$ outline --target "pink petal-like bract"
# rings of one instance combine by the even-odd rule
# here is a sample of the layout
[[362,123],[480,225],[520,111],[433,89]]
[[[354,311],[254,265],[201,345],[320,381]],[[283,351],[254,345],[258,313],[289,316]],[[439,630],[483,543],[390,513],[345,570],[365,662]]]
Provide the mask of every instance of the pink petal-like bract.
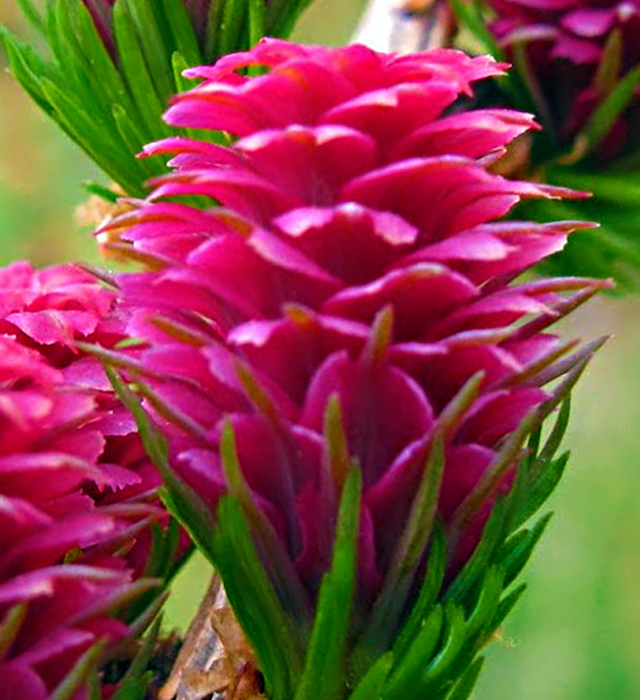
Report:
[[[448,529],[460,521],[460,508],[494,463],[497,452],[525,417],[544,406],[551,393],[544,385],[572,368],[571,347],[545,329],[604,284],[580,278],[513,281],[543,258],[561,250],[574,223],[537,224],[498,220],[523,198],[558,198],[570,193],[534,183],[509,180],[492,173],[486,165],[514,139],[534,126],[531,116],[497,108],[456,114],[456,100],[473,92],[473,82],[499,74],[503,67],[487,57],[472,58],[451,49],[407,55],[382,55],[360,45],[331,49],[265,39],[249,52],[226,56],[215,64],[187,72],[203,81],[193,90],[175,97],[165,119],[174,126],[217,130],[228,135],[227,145],[180,137],[149,145],[148,154],[173,154],[172,173],[155,181],[151,196],[138,210],[113,223],[136,252],[154,262],[152,271],[123,274],[118,279],[130,315],[129,332],[147,343],[137,361],[153,396],[153,411],[170,438],[173,465],[213,511],[226,488],[219,450],[224,421],[233,427],[241,470],[258,507],[271,522],[299,580],[313,597],[330,560],[337,503],[326,424],[329,406],[338,402],[349,456],[361,467],[364,485],[359,558],[359,589],[364,605],[377,594],[407,520],[435,435],[444,436],[445,467],[437,515]],[[473,552],[496,494],[510,488],[515,466],[512,462],[452,540],[451,567],[456,568]],[[483,376],[476,399],[456,414],[451,402],[478,372]],[[197,209],[181,197],[194,195],[210,205]]]

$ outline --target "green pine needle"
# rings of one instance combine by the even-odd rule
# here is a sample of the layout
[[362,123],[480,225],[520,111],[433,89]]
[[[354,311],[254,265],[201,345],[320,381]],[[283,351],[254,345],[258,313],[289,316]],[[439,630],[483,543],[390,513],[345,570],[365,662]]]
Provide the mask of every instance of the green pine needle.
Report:
[[17,636],[27,615],[28,607],[27,603],[20,603],[10,608],[0,623],[0,658],[2,658],[10,648]]
[[173,47],[169,58],[171,59],[177,51],[183,58],[188,66],[200,65],[204,61],[193,25],[186,4],[183,0],[164,0],[161,6],[166,18],[166,25],[171,35],[166,42]]
[[505,576],[504,587],[506,588],[514,580],[522,570],[528,561],[532,553],[534,548],[542,536],[553,515],[550,512],[538,520],[538,521],[531,530],[525,530],[515,534],[512,539],[518,537],[519,541],[515,543],[515,546],[509,547],[509,540],[505,546],[509,548],[507,552],[501,560],[500,564],[505,572]]
[[304,652],[303,636],[293,627],[291,619],[284,610],[257,554],[247,519],[238,498],[230,495],[222,498],[217,510],[218,525],[212,535],[213,560],[224,583],[226,594],[233,610],[256,656],[259,667],[265,678],[268,696],[274,700],[291,700],[302,669],[302,656]]
[[249,0],[249,13],[248,24],[249,46],[254,46],[265,34],[265,0]]
[[446,541],[443,527],[437,523],[432,538],[426,568],[426,575],[417,598],[412,607],[410,614],[394,644],[393,650],[396,658],[402,658],[408,647],[420,631],[425,620],[430,613],[438,598],[441,588],[445,572],[446,560]]
[[419,686],[423,695],[428,697],[430,693],[434,693],[447,678],[447,674],[450,668],[455,662],[466,640],[466,627],[462,608],[451,602],[446,602],[444,609],[445,629],[443,633],[443,641],[440,651],[427,667],[424,673]]
[[584,140],[592,151],[606,138],[615,122],[619,119],[634,97],[640,81],[640,66],[636,66],[630,70],[617,82],[615,86],[590,117],[584,129],[576,138],[577,142]]
[[211,543],[211,534],[215,526],[215,522],[208,508],[198,495],[179,478],[169,465],[167,443],[142,407],[138,398],[112,367],[105,365],[105,371],[111,382],[118,397],[135,418],[139,434],[146,452],[161,474],[164,484],[159,493],[169,511],[185,527],[200,550],[211,560],[212,556]]
[[49,700],[70,700],[83,684],[87,682],[90,675],[95,673],[104,653],[106,646],[106,640],[101,640],[86,651],[75,664],[73,668],[49,696]]
[[388,677],[394,662],[394,658],[392,652],[387,652],[382,656],[371,667],[357,685],[354,690],[349,696],[349,700],[381,700],[382,696],[382,690]]
[[557,486],[566,469],[570,457],[570,453],[566,452],[557,459],[549,462],[530,488],[527,497],[524,508],[520,515],[521,519],[518,524],[523,523],[536,513],[552,494]]
[[397,656],[397,661],[389,678],[383,689],[382,696],[383,700],[404,700],[412,695],[413,688],[419,681],[429,660],[437,650],[442,635],[445,615],[442,606],[437,605],[431,612],[422,625],[420,630],[402,656]]
[[304,671],[294,700],[336,700],[344,695],[345,658],[356,583],[357,551],[360,512],[361,476],[358,468],[353,466],[345,484],[339,511],[331,569],[324,577],[320,588]]
[[468,668],[461,677],[452,690],[446,697],[446,700],[469,700],[477,682],[481,670],[484,663],[484,657],[478,657]]
[[155,0],[116,0],[126,6],[131,23],[131,30],[135,33],[141,57],[145,64],[156,92],[163,104],[163,108],[173,91],[170,60],[174,48],[166,26],[161,8],[157,8]]
[[493,634],[503,622],[516,604],[526,589],[526,584],[521,584],[505,596],[501,601],[492,620],[487,633],[489,635]]
[[119,683],[116,691],[111,700],[143,700],[145,696],[139,694],[141,689],[146,690],[150,677],[146,670],[155,650],[158,640],[162,623],[162,616],[157,616],[155,621],[145,637],[142,646],[134,658],[125,675]]
[[111,204],[115,204],[122,195],[121,194],[102,184],[94,181],[87,181],[83,183],[84,189],[90,194],[98,197]]
[[247,30],[248,16],[246,4],[246,0],[225,0],[222,21],[218,38],[217,55],[222,56],[231,53],[244,43],[241,38]]
[[483,632],[490,623],[496,611],[503,590],[508,585],[503,568],[498,566],[491,565],[485,575],[477,602],[471,614],[468,619],[466,629],[466,635],[468,640],[472,640]]
[[134,18],[128,5],[122,0],[118,0],[113,7],[112,22],[118,57],[120,70],[133,97],[138,110],[148,133],[153,134],[158,133],[159,119],[165,108],[166,104],[165,99],[158,93],[149,69],[145,60],[141,42],[135,28]]
[[430,451],[405,529],[398,542],[388,574],[370,617],[367,628],[360,638],[353,656],[353,668],[358,675],[371,664],[372,660],[376,658],[392,645],[398,631],[404,609],[414,583],[415,575],[429,542],[433,527],[444,466],[444,452],[442,440],[436,437]]
[[17,81],[40,108],[50,117],[54,117],[55,111],[46,98],[40,84],[42,77],[51,77],[52,72],[49,66],[33,48],[21,42],[10,32],[0,25],[0,37],[9,61],[10,69]]
[[488,567],[494,554],[504,540],[507,505],[502,497],[496,500],[490,518],[485,526],[481,540],[472,556],[447,590],[445,596],[445,600],[451,600],[459,602],[464,602],[482,574]]

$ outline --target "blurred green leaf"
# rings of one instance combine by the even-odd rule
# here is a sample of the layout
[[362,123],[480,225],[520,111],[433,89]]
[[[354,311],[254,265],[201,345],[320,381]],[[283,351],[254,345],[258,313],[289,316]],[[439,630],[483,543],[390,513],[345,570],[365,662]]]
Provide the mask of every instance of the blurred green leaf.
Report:
[[[173,54],[177,52],[182,56],[188,66],[198,65],[204,61],[200,48],[197,35],[188,12],[185,0],[163,0],[163,4],[160,6],[166,17],[166,26],[171,35],[173,40],[170,51],[167,55],[168,59],[172,60]],[[154,9],[158,10],[158,3],[154,3]]]
[[145,59],[136,29],[130,6],[122,0],[117,0],[113,8],[113,29],[121,71],[134,98],[137,107],[149,134],[157,133],[159,125],[159,119],[165,108],[165,103],[158,92]]
[[243,32],[247,30],[248,16],[247,0],[225,0],[222,21],[218,38],[218,43],[217,54],[221,56],[231,53],[237,46],[241,45],[241,37]]
[[[164,109],[168,98],[173,93],[174,87],[172,81],[171,62],[171,55],[174,49],[171,45],[170,29],[166,26],[163,16],[163,5],[157,6],[155,0],[115,0],[127,6],[132,24],[132,30],[137,34],[137,42],[142,58],[147,66],[150,77]],[[136,84],[133,90],[137,91],[138,87]]]
[[249,0],[249,13],[248,17],[249,35],[249,45],[252,46],[256,44],[265,34],[265,0]]
[[583,131],[576,138],[577,142],[584,138],[590,150],[595,149],[606,137],[615,123],[629,105],[635,94],[640,83],[640,65],[628,71],[618,82],[615,86],[590,117]]
[[45,24],[44,19],[40,11],[34,3],[29,0],[15,0],[25,17],[29,22],[40,34],[45,35]]
[[313,0],[269,0],[267,9],[266,32],[267,36],[277,36],[286,37],[291,34],[300,15],[312,4]]
[[46,98],[40,84],[40,80],[45,77],[51,78],[53,73],[49,66],[37,53],[32,47],[21,42],[10,32],[0,25],[0,36],[9,60],[9,66],[16,79],[27,93],[46,114],[53,116],[55,111]]
[[449,0],[449,4],[455,15],[460,25],[469,30],[479,45],[481,52],[489,54],[499,61],[505,61],[506,57],[504,53],[500,48],[494,36],[488,29],[485,12],[485,7],[481,0]]

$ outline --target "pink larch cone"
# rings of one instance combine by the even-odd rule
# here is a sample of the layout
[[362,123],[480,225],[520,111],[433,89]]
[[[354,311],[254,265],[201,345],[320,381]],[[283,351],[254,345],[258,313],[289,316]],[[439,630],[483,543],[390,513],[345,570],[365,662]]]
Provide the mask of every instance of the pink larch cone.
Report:
[[[118,403],[99,362],[75,349],[78,340],[111,346],[123,337],[117,313],[112,313],[116,297],[86,272],[72,266],[58,266],[39,271],[22,261],[0,270],[0,374],[0,433],[0,627],[4,636],[0,667],[4,697],[37,700],[48,698],[86,651],[102,639],[110,649],[130,634],[129,626],[112,615],[155,583],[141,580],[150,554],[150,526],[168,519],[157,500],[158,475],[141,448],[133,420]],[[85,684],[74,697],[84,697]]]
[[[179,137],[148,146],[148,155],[174,153],[172,174],[156,180],[149,200],[111,225],[154,270],[119,277],[126,305],[133,311],[128,331],[148,346],[126,370],[144,380],[148,404],[170,437],[173,466],[214,511],[227,488],[219,451],[223,421],[233,426],[240,467],[258,506],[274,528],[300,582],[313,598],[331,556],[337,487],[330,468],[337,458],[327,440],[338,412],[345,426],[347,459],[359,464],[364,484],[359,551],[359,585],[364,609],[380,591],[437,435],[444,440],[445,463],[437,514],[451,542],[450,571],[458,569],[477,543],[496,494],[511,484],[518,452],[500,467],[498,454],[523,421],[555,398],[547,383],[570,372],[591,353],[547,331],[548,327],[606,284],[580,278],[513,281],[543,258],[561,249],[576,222],[540,224],[498,220],[524,197],[570,197],[570,192],[536,183],[509,181],[487,169],[513,139],[535,126],[530,115],[499,109],[455,113],[456,99],[472,93],[471,83],[501,73],[501,65],[446,49],[404,56],[378,54],[362,46],[328,49],[266,39],[249,52],[226,56],[214,65],[188,71],[202,83],[175,98],[166,118],[170,125],[228,133],[228,146]],[[481,382],[470,406],[451,402],[472,381]],[[180,198],[198,196],[202,209]]]
[[[530,2],[526,0],[487,0],[498,16],[489,26],[510,56],[519,48],[524,50],[529,80],[535,91],[541,113],[548,115],[549,125],[561,143],[570,142],[584,127],[597,108],[604,102],[620,79],[640,64],[640,50],[637,39],[640,31],[640,3],[635,0],[602,0],[595,2],[584,0],[548,0],[544,2]],[[615,122],[601,148],[601,154],[605,156],[617,155],[625,146],[638,145],[637,95]]]

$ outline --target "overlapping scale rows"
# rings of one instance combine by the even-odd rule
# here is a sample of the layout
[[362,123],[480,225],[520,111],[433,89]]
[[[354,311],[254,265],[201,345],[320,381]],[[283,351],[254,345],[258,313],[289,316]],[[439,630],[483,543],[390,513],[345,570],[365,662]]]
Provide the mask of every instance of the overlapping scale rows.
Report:
[[[507,490],[513,476],[513,462],[462,526],[459,510],[492,465],[509,435],[549,398],[548,382],[567,373],[590,353],[548,331],[548,327],[599,290],[604,283],[579,278],[518,280],[523,271],[562,248],[575,222],[536,224],[502,219],[521,199],[573,196],[570,192],[536,183],[512,181],[491,173],[491,166],[515,137],[536,127],[530,115],[499,109],[456,112],[458,98],[472,94],[472,84],[503,69],[492,60],[446,49],[406,56],[378,54],[360,45],[331,50],[266,39],[249,52],[224,57],[214,65],[188,71],[202,83],[175,98],[165,118],[172,125],[227,133],[227,144],[214,143],[205,130],[201,139],[176,138],[149,145],[147,155],[172,154],[173,173],[154,182],[151,198],[102,230],[149,264],[146,272],[124,274],[118,278],[130,316],[129,333],[146,342],[146,349],[129,370],[145,378],[148,404],[171,437],[173,465],[214,510],[226,487],[218,450],[224,420],[233,425],[241,468],[257,504],[268,517],[295,566],[295,572],[313,597],[330,558],[337,498],[330,465],[335,456],[325,429],[328,406],[338,398],[350,458],[360,465],[364,483],[359,556],[360,593],[365,604],[377,594],[409,512],[437,431],[444,431],[446,461],[438,511],[453,540],[453,523],[461,526],[452,553],[452,567],[460,564],[475,546],[497,490]],[[450,409],[453,398],[481,371],[479,397],[459,415]]]
[[[18,262],[0,271],[0,502],[0,623],[3,634],[3,652],[0,665],[4,698],[47,699],[85,652],[102,638],[112,647],[129,634],[129,627],[112,615],[116,608],[131,599],[136,589],[131,586],[143,573],[150,550],[149,525],[166,519],[166,515],[153,500],[159,478],[141,448],[132,420],[119,405],[98,360],[79,354],[74,344],[81,339],[110,346],[124,336],[116,315],[107,319],[114,305],[115,294],[99,285],[91,275],[72,266],[57,266],[37,272],[30,264]],[[147,585],[139,582],[137,591],[143,591]]]

